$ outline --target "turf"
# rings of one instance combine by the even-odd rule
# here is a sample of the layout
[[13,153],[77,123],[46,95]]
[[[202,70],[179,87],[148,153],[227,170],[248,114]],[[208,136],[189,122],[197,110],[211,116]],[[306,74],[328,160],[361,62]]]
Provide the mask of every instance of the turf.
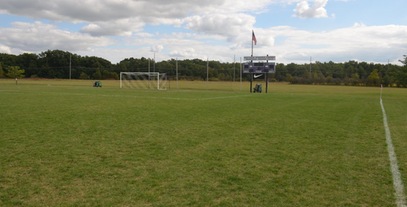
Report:
[[[380,88],[317,86],[299,86],[283,84],[272,84],[268,94],[249,94],[247,83],[181,82],[176,90],[173,82],[170,91],[155,91],[119,89],[117,81],[103,81],[103,88],[91,88],[91,81],[21,80],[17,86],[12,81],[0,80],[0,206],[396,206],[388,158],[379,99]],[[403,178],[407,176],[407,153],[402,151],[407,147],[405,140],[407,116],[407,98],[401,96],[406,90],[396,89],[386,89],[383,97]]]

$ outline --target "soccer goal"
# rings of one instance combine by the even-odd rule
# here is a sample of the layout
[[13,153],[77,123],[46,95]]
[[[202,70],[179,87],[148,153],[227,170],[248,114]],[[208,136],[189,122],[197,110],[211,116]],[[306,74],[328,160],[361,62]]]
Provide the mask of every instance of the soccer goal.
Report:
[[120,88],[126,88],[145,89],[149,89],[166,90],[167,88],[167,76],[165,73],[153,72],[120,72]]

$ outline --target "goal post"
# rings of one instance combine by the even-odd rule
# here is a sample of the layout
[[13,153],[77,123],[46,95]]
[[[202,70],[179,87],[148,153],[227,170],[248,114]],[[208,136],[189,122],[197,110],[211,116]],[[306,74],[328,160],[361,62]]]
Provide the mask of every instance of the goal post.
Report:
[[166,90],[167,88],[167,76],[165,73],[153,72],[120,72],[120,88],[124,88],[145,89],[149,89]]

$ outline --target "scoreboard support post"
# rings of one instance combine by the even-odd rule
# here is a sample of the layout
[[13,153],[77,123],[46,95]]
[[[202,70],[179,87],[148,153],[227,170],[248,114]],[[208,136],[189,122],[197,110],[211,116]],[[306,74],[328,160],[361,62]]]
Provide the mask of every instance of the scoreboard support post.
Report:
[[250,93],[252,93],[252,92],[253,87],[252,89],[253,76],[255,74],[250,74]]
[[265,77],[266,87],[266,93],[268,93],[268,85],[269,81],[268,77],[268,73],[265,73]]

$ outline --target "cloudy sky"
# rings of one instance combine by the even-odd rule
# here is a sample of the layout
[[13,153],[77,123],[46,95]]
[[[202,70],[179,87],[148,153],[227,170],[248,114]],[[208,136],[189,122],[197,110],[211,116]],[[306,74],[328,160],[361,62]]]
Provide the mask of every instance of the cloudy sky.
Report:
[[126,58],[155,57],[159,61],[173,58],[184,59],[200,58],[228,62],[239,61],[240,57],[251,55],[252,29],[257,37],[257,43],[254,47],[254,55],[275,55],[280,63],[300,63],[309,62],[311,56],[313,61],[328,62],[326,61],[343,62],[351,60],[384,63],[390,62],[397,63],[407,52],[407,0],[240,0],[83,0],[79,1],[65,0],[0,0],[0,53],[20,54],[25,52],[34,53],[57,49],[83,55],[102,57],[116,63]]

